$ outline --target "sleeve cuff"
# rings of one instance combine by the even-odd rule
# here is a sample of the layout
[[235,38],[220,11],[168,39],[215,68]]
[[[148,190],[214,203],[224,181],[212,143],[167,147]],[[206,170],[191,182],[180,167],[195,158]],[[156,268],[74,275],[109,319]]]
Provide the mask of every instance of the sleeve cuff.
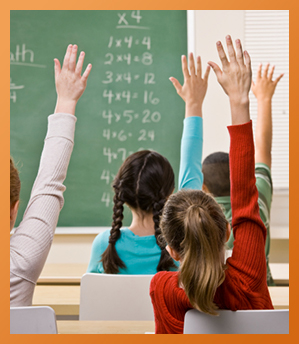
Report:
[[75,125],[77,120],[77,118],[73,115],[65,113],[56,113],[58,114],[53,114],[48,117],[48,129],[46,137],[46,139],[48,139],[52,137],[63,137],[73,142],[74,142]]
[[245,132],[246,132],[252,128],[252,120],[249,120],[251,121],[242,124],[234,125],[227,126],[228,129],[230,133],[240,132],[241,134]]

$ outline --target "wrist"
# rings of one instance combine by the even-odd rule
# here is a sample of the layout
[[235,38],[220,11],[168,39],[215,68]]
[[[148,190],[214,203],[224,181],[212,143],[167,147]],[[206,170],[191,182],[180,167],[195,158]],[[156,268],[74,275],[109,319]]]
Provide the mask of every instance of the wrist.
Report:
[[229,96],[230,105],[232,106],[243,107],[249,106],[249,96],[247,95],[245,96],[241,96],[237,97]]
[[186,102],[185,109],[185,118],[190,117],[196,116],[201,117],[202,117],[202,104],[198,104],[192,103],[191,104]]
[[248,101],[240,102],[235,102],[231,101],[230,103],[231,111],[232,125],[237,125],[246,123],[250,121],[249,103],[249,99]]
[[271,104],[272,100],[272,96],[268,97],[266,96],[263,96],[259,97],[255,97],[257,98],[257,102],[260,103]]
[[54,113],[64,113],[75,114],[75,110],[77,103],[78,102],[74,100],[57,98],[56,106],[55,109]]

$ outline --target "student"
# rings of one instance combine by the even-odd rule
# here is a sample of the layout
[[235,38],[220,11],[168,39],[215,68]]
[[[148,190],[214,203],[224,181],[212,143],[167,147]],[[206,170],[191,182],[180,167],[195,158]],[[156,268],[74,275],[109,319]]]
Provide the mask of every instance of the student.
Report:
[[[62,69],[59,61],[55,58],[55,80],[57,95],[57,101],[54,113],[48,117],[48,129],[37,175],[26,211],[20,224],[10,238],[10,305],[15,307],[32,305],[32,298],[36,282],[42,270],[50,249],[59,214],[64,202],[63,195],[65,188],[63,182],[66,176],[68,166],[73,147],[76,118],[75,113],[76,104],[86,88],[87,81],[91,68],[90,63],[81,77],[81,73],[85,55],[82,51],[76,65],[77,45],[69,45],[65,54]],[[14,226],[18,211],[20,188],[20,181],[17,169],[10,159],[10,231]]]
[[[149,151],[142,151],[133,154],[123,163],[114,181],[113,186],[115,192],[112,229],[99,234],[94,241],[92,247],[91,257],[87,272],[102,273],[147,274],[154,274],[158,271],[169,270],[176,270],[179,264],[173,260],[165,249],[165,244],[158,239],[161,233],[159,226],[159,219],[166,200],[174,190],[174,174],[171,166],[167,160],[158,153]],[[186,103],[186,115],[185,124],[192,128],[193,124],[202,128],[201,109],[207,87],[207,82],[210,68],[208,67],[203,79],[196,80],[193,88],[192,101]],[[195,174],[197,170],[201,169],[202,153],[202,142],[200,138],[193,143],[193,148],[198,154],[192,157],[195,171],[191,169],[185,171],[179,187],[187,187],[190,183],[199,187],[203,182],[197,183],[197,177],[192,179],[191,174]],[[133,216],[133,220],[129,228],[122,228],[123,208],[124,203],[128,204]],[[181,87],[176,79],[171,78],[172,82],[177,85],[179,94],[184,98],[187,86]],[[198,72],[201,67],[201,63],[198,59]],[[192,68],[194,68],[194,62],[192,56]],[[188,145],[188,137],[184,142]],[[193,135],[199,135],[195,131]]]
[[[160,234],[159,219],[165,202],[174,189],[174,172],[167,159],[154,151],[143,150],[130,155],[121,166],[113,182],[114,194],[114,201],[112,229],[98,234],[92,245],[91,257],[87,272],[117,274],[154,274],[158,271],[167,270],[176,270],[177,266],[164,247],[157,239]],[[127,228],[122,228],[124,204],[128,206],[132,213],[132,224]]]
[[[256,186],[259,194],[258,201],[260,211],[260,215],[267,229],[267,235],[265,249],[267,264],[267,283],[269,287],[275,285],[271,274],[269,264],[270,238],[270,213],[273,188],[272,189],[271,166],[272,130],[272,119],[271,102],[276,87],[283,74],[273,80],[274,66],[272,66],[268,76],[269,67],[268,63],[262,74],[262,63],[257,70],[256,83],[252,82],[251,89],[257,99],[258,107],[257,120],[255,138],[256,143],[255,158],[255,168]],[[230,197],[229,162],[229,157],[227,153],[221,152],[215,152],[206,157],[203,162],[202,171],[204,176],[203,191],[213,194],[216,200],[222,207],[227,220],[231,225],[232,215]],[[228,249],[232,250],[234,241],[233,230],[226,245]]]
[[[229,97],[231,110],[232,124],[228,129],[231,137],[230,156],[231,200],[233,215],[232,223],[234,230],[235,239],[232,257],[228,258],[225,266],[225,242],[230,234],[230,227],[219,205],[211,196],[199,190],[192,190],[192,183],[188,185],[189,190],[184,189],[170,196],[163,209],[160,225],[167,248],[173,258],[180,261],[180,272],[159,272],[153,277],[150,287],[150,294],[154,309],[156,333],[183,333],[184,316],[188,309],[194,308],[209,314],[217,314],[217,308],[234,310],[245,309],[273,309],[266,281],[266,261],[264,252],[266,233],[266,229],[259,215],[258,194],[255,184],[254,169],[254,149],[252,129],[249,112],[249,93],[251,82],[251,71],[250,58],[247,52],[242,52],[241,42],[236,40],[236,53],[229,35],[226,40],[230,62],[227,58],[221,43],[217,41],[217,50],[222,63],[222,71],[215,62],[208,62],[215,72],[218,81]],[[184,87],[189,81],[190,87],[185,98],[186,106],[189,101],[188,94],[192,94],[193,80],[198,77],[190,67],[190,75],[184,72]],[[192,135],[189,140],[197,141],[199,137]],[[200,168],[197,172],[198,180],[202,178]],[[190,165],[185,162],[185,170]]]

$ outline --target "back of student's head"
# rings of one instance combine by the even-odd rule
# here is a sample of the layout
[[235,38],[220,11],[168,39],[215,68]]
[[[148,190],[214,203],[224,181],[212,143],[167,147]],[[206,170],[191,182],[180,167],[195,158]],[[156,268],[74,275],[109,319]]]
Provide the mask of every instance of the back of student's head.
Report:
[[225,217],[220,207],[214,199],[209,195],[199,190],[183,190],[171,195],[164,207],[160,224],[162,232],[161,239],[166,241],[166,243],[180,255],[180,274],[179,280],[182,285],[193,307],[203,312],[211,314],[216,314],[217,307],[213,302],[216,290],[223,281],[225,276],[224,271],[224,245],[226,240],[227,222]]
[[12,159],[10,157],[10,206],[12,206],[19,200],[21,184],[20,182],[19,175],[18,171],[14,164]]
[[202,166],[202,170],[204,177],[204,185],[208,188],[209,192],[213,194],[215,197],[226,196],[230,196],[230,183],[229,160],[229,154],[222,152],[216,152],[211,154],[204,159]]
[[161,257],[156,271],[167,270],[174,266],[173,261],[163,245],[157,239],[161,232],[159,224],[159,220],[166,200],[174,189],[174,173],[170,164],[166,158],[153,151],[143,150],[130,155],[124,162],[120,168],[114,180],[113,185],[115,194],[114,197],[113,217],[112,228],[110,232],[109,244],[101,259],[105,273],[118,273],[120,268],[125,268],[124,264],[119,257],[115,248],[115,242],[120,238],[123,216],[124,204],[126,204],[141,216],[144,214],[152,214],[155,226],[155,234],[157,242],[161,249]]

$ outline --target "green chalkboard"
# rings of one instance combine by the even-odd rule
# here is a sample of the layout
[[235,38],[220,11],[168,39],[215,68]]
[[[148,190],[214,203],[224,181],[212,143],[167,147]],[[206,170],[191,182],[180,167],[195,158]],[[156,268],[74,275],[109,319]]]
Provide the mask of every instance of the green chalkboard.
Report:
[[53,70],[55,57],[62,61],[68,43],[77,44],[79,49],[86,52],[85,64],[92,63],[93,67],[85,93],[79,101],[76,111],[77,121],[75,137],[75,144],[66,180],[65,204],[59,219],[58,226],[110,226],[112,215],[112,201],[113,195],[111,183],[124,158],[140,149],[152,149],[167,157],[173,166],[177,181],[179,164],[179,151],[184,113],[184,103],[176,93],[168,78],[175,75],[182,82],[180,56],[187,53],[187,26],[186,11],[11,11],[10,24],[10,57],[11,154],[19,168],[22,185],[18,224],[25,209],[36,174],[47,128],[47,116],[53,112],[56,99]]

